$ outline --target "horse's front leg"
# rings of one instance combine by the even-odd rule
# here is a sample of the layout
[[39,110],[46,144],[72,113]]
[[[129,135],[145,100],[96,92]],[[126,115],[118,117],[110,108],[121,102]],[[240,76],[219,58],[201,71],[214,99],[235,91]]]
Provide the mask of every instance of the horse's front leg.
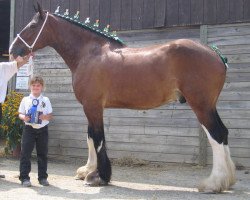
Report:
[[106,184],[110,182],[111,174],[111,166],[110,161],[107,155],[106,150],[104,131],[103,122],[103,108],[96,106],[85,106],[84,109],[86,115],[88,119],[89,124],[88,129],[88,137],[87,139],[89,151],[89,155],[87,163],[85,166],[81,167],[77,170],[77,177],[83,179],[85,178],[86,184],[91,185],[101,185]]
[[89,136],[87,136],[88,152],[88,159],[86,165],[81,167],[77,169],[77,174],[75,178],[78,179],[84,180],[87,175],[91,172],[95,171],[97,168],[97,157],[96,152],[94,146],[93,139],[89,138]]

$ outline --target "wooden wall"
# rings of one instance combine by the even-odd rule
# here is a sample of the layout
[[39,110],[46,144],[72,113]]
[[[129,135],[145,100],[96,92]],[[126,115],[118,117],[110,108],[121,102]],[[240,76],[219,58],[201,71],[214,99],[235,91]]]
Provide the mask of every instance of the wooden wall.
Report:
[[[202,37],[205,43],[218,45],[224,55],[228,57],[229,63],[229,68],[227,72],[227,79],[220,97],[218,107],[218,111],[222,118],[225,124],[229,129],[229,146],[231,146],[231,153],[235,162],[244,166],[250,166],[250,122],[249,124],[250,116],[250,24],[248,23],[242,24],[219,25],[213,26],[206,26],[202,28],[203,30]],[[212,155],[211,148],[209,145],[208,150],[208,163],[212,163]]]
[[[38,0],[44,9],[54,12],[57,6],[60,5],[63,13],[67,7],[72,15],[78,10],[80,11],[80,17],[82,20],[89,16],[93,22],[96,19],[100,19],[101,28],[107,24],[111,24],[111,28],[114,30],[131,30],[178,26],[185,26],[205,24],[218,24],[240,22],[245,22],[250,20],[250,1],[244,0]],[[15,9],[16,13],[15,18],[15,32],[18,33],[31,19],[34,13],[33,6],[34,1],[28,0],[15,0],[16,4]]]
[[1,60],[2,54],[6,53],[4,54],[8,53],[9,41],[10,23],[10,4],[8,0],[0,0],[0,58]]
[[[199,151],[199,125],[196,118],[188,105],[175,103],[155,109],[136,111],[138,110],[119,109],[109,109],[105,110],[104,117],[105,134],[107,142],[108,154],[111,158],[120,158],[126,156],[130,156],[151,161],[175,162],[198,163]],[[80,105],[76,100],[72,91],[70,72],[61,59],[52,49],[48,48],[37,53],[35,67],[37,73],[43,76],[47,84],[45,93],[51,100],[54,111],[54,118],[49,127],[50,134],[49,145],[49,156],[64,159],[75,158],[86,158],[87,154],[87,145],[86,141],[87,133],[87,120]],[[160,43],[179,38],[189,38],[195,40],[199,40],[199,28],[177,28],[175,29],[155,30],[128,32],[124,32],[119,34],[129,46],[142,46]]]

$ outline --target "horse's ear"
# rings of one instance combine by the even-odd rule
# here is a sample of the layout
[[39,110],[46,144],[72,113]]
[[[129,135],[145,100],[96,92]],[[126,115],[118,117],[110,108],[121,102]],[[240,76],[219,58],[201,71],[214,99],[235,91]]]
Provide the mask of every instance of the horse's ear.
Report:
[[39,3],[37,1],[38,11],[42,20],[43,17],[43,11]]
[[38,10],[34,4],[33,5],[34,10],[37,14]]

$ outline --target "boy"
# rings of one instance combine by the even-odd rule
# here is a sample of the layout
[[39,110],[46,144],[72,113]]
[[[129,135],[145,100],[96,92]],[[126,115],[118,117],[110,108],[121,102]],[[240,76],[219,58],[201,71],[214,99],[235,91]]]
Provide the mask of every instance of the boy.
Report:
[[[23,186],[30,187],[31,185],[29,174],[31,170],[31,163],[30,159],[35,143],[36,145],[37,156],[38,162],[38,180],[40,184],[44,186],[48,186],[50,184],[47,180],[47,165],[48,143],[48,125],[49,121],[52,117],[52,109],[51,104],[49,98],[42,95],[42,93],[44,86],[44,82],[41,76],[36,76],[30,79],[30,88],[31,92],[29,96],[23,98],[20,105],[19,110],[19,118],[25,122],[25,125],[22,136],[21,150],[20,165],[20,174],[19,178]],[[35,113],[36,117],[35,119],[31,113]]]

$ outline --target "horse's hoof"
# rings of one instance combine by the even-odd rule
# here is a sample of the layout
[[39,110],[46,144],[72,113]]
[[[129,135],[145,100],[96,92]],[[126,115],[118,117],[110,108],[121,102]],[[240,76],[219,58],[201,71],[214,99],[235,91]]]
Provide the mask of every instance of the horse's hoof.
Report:
[[77,170],[75,178],[77,180],[84,180],[89,173],[96,170],[96,167],[95,166],[91,166],[85,165],[86,166],[79,167]]
[[84,178],[82,178],[77,175],[73,178],[76,180],[84,180]]
[[108,185],[108,183],[100,178],[98,171],[97,170],[92,172],[91,172],[86,176],[85,181],[85,186],[93,186],[91,187],[99,186],[103,186]]
[[221,177],[220,178],[216,177],[210,177],[206,179],[198,186],[198,191],[201,192],[216,193],[220,193],[229,189],[229,180]]

